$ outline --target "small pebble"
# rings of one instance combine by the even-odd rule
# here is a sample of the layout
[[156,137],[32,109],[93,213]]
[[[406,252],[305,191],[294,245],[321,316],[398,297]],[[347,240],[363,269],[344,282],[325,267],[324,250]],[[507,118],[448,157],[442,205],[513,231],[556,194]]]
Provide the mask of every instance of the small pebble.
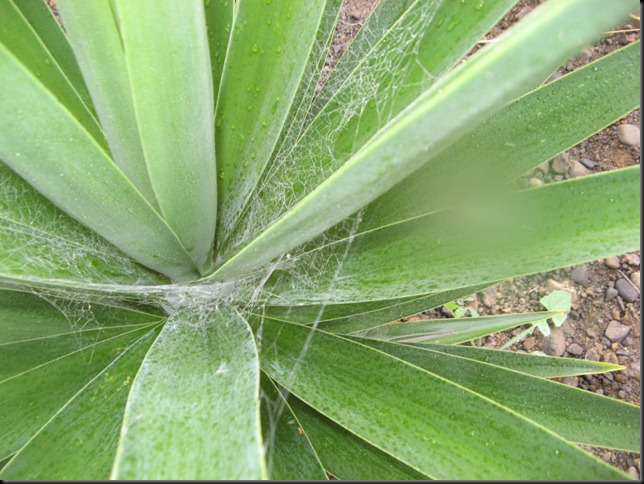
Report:
[[578,356],[582,355],[584,350],[583,349],[580,345],[576,343],[573,343],[567,347],[567,352],[572,355]]
[[599,361],[600,359],[600,354],[596,347],[592,347],[587,350],[585,355],[585,359],[591,361]]
[[613,299],[618,296],[618,291],[614,288],[613,287],[609,287],[606,291],[605,301],[609,301]]
[[581,163],[586,167],[589,169],[590,169],[594,168],[597,164],[598,163],[588,158],[582,158]]
[[633,479],[635,480],[639,480],[640,479],[640,475],[636,467],[632,466],[630,466],[627,470],[627,475]]
[[638,267],[640,266],[640,259],[639,255],[634,253],[630,253],[625,255],[624,258],[627,264]]
[[606,328],[605,333],[606,338],[612,342],[620,342],[630,334],[631,328],[622,324],[617,321],[611,321]]
[[620,279],[615,282],[615,287],[622,299],[626,302],[634,302],[639,296],[639,292],[630,282],[625,279]]
[[577,377],[573,376],[567,376],[569,377],[565,377],[562,382],[567,385],[575,387],[579,386],[578,385]]
[[551,329],[550,335],[544,339],[543,344],[543,350],[547,355],[554,356],[562,356],[565,350],[565,338],[562,329],[556,327]]
[[638,271],[631,273],[630,279],[637,288],[640,288],[640,272]]
[[531,337],[528,337],[524,340],[523,345],[524,350],[529,352],[533,350],[536,344],[536,341],[534,337],[530,336]]
[[587,286],[589,282],[589,273],[587,264],[583,264],[577,266],[572,269],[570,276],[572,281],[583,286]]
[[[603,361],[610,364],[618,365],[619,363],[616,354],[611,350],[606,350],[604,353],[603,357]],[[609,377],[607,376],[611,373],[607,373],[603,375]],[[610,375],[612,376],[611,380],[614,379],[614,375]]]
[[481,292],[483,304],[488,307],[491,307],[495,305],[497,301],[496,290],[494,287],[490,287]]
[[551,169],[553,173],[560,174],[564,174],[568,172],[570,165],[569,155],[567,153],[563,153],[552,159],[551,164]]
[[543,185],[543,181],[538,178],[534,177],[529,179],[529,186],[534,188],[539,187]]
[[549,171],[549,163],[550,162],[546,161],[538,165],[536,169],[540,170],[543,174],[547,174]]
[[591,174],[591,171],[581,163],[575,160],[573,160],[569,169],[569,174],[570,178],[574,178],[583,176]]
[[560,283],[551,278],[546,281],[546,287],[550,293],[551,292],[557,290],[561,290],[565,287]]
[[605,258],[604,262],[606,266],[612,269],[618,269],[620,266],[620,261],[618,257],[616,256],[611,256],[613,257]]
[[631,146],[640,146],[640,128],[636,126],[628,124],[622,124],[617,127],[617,135],[620,142],[626,145]]

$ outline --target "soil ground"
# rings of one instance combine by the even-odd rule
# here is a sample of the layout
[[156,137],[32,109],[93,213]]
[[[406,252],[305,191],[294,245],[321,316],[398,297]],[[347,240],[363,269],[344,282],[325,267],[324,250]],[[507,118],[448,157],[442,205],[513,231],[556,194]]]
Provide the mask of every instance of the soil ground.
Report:
[[[483,292],[473,295],[465,304],[473,307],[482,315],[545,310],[538,301],[542,296],[554,290],[568,290],[572,296],[572,309],[566,322],[547,339],[537,329],[533,335],[510,347],[511,350],[528,352],[539,351],[560,356],[618,363],[624,366],[625,370],[601,375],[565,378],[564,383],[635,404],[640,406],[640,305],[639,288],[640,252],[635,252],[614,258],[506,281]],[[625,145],[618,137],[617,128],[621,123],[640,127],[640,110],[638,109],[568,151],[560,161],[564,169],[553,170],[553,161],[544,164],[525,177],[524,184],[529,184],[530,177],[546,183],[575,176],[575,170],[581,161],[587,170],[583,174],[610,170],[640,163],[640,146]],[[326,65],[328,72],[337,61],[378,0],[347,0],[343,10]],[[559,69],[555,77],[567,73],[640,38],[639,14],[630,22],[609,33],[605,37]],[[639,479],[641,454],[598,448],[585,448],[600,458]],[[486,40],[492,39],[538,7],[544,0],[521,0],[487,36]],[[523,327],[477,340],[474,345],[499,348],[527,327]],[[611,341],[606,336],[607,326],[614,321],[630,329],[629,334],[620,341]],[[437,308],[414,317],[413,319],[446,317],[446,308]],[[631,288],[630,294],[615,293],[616,282],[625,279],[618,287],[624,291],[624,283]],[[484,46],[484,41],[469,54]]]

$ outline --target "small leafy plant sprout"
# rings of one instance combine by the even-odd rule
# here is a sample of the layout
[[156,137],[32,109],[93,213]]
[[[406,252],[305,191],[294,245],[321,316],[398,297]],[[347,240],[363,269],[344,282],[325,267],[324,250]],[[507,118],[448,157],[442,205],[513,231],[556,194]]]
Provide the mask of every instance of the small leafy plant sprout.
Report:
[[614,480],[628,476],[585,450],[587,446],[639,451],[639,407],[555,382],[552,378],[622,370],[622,366],[480,348],[466,343],[487,334],[560,316],[561,311],[401,322],[405,318],[465,297],[503,280],[639,250],[639,167],[620,169],[524,189],[516,179],[639,107],[640,44],[634,43],[551,82],[545,82],[557,68],[638,10],[635,0],[548,0],[494,41],[467,55],[513,6],[516,0],[381,0],[327,78],[321,76],[342,5],[342,0],[57,0],[55,14],[42,0],[0,0],[0,479],[251,479],[296,480],[353,479]]

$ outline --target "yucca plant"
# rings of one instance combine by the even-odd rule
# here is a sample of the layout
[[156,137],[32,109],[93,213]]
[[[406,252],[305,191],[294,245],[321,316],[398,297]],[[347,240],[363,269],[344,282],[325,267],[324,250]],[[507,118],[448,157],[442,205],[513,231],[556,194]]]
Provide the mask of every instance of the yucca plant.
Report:
[[556,81],[543,83],[558,66],[638,8],[632,0],[550,0],[481,51],[459,62],[517,1],[513,0],[381,0],[321,88],[318,84],[342,0],[57,0],[63,27],[41,0],[0,0],[0,434],[0,477],[7,479],[416,479],[621,479],[627,476],[582,450],[577,444],[639,451],[639,408],[555,382],[551,378],[619,370],[616,365],[493,350],[462,344],[480,336],[558,315],[552,312],[404,323],[395,321],[478,291],[501,280],[636,250],[639,246],[639,169],[635,167],[527,189],[518,188],[517,178],[637,108],[639,100],[639,45],[630,45]]

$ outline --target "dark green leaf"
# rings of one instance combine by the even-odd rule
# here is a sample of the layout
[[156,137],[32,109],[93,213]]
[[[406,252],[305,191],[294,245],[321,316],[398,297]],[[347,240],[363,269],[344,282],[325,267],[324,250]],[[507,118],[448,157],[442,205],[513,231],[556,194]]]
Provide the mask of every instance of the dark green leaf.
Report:
[[119,438],[124,409],[132,382],[149,347],[152,343],[157,332],[152,330],[130,346],[111,364],[84,387],[18,452],[11,462],[0,474],[3,479],[32,480],[108,480]]
[[312,480],[327,480],[326,474],[307,436],[302,429],[287,400],[279,391],[269,377],[261,373],[261,392],[262,398],[261,413],[263,434],[266,450],[266,462],[268,474],[271,480],[297,480],[301,481]]
[[302,326],[265,319],[261,327],[262,367],[274,380],[321,413],[397,459],[433,478],[444,479],[613,479],[626,478],[623,474],[560,438],[509,410],[454,383],[386,354],[336,336]]

